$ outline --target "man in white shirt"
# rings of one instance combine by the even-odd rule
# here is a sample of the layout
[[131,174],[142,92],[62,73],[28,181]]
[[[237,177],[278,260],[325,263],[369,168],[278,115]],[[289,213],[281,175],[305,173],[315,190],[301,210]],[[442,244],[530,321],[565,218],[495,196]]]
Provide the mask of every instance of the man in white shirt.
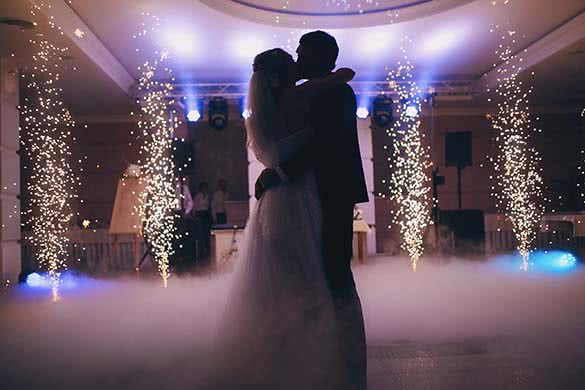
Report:
[[209,190],[208,182],[200,182],[198,192],[195,197],[193,203],[193,207],[197,229],[197,239],[199,243],[198,248],[199,256],[202,257],[206,256],[209,252],[211,221]]
[[209,187],[207,182],[201,182],[199,186],[198,191],[193,201],[193,210],[195,211],[195,215],[200,212],[202,213],[207,212],[208,214],[210,209],[209,192]]
[[227,223],[227,216],[225,204],[228,196],[227,189],[227,181],[221,178],[218,182],[218,190],[213,194],[212,203],[212,215],[217,225],[223,225]]
[[176,210],[181,213],[182,217],[190,215],[193,208],[193,201],[189,186],[189,177],[178,177],[176,183],[176,197],[177,201]]
[[170,260],[170,264],[177,273],[184,266],[189,264],[195,260],[196,256],[195,252],[196,248],[195,237],[195,223],[191,215],[193,207],[193,200],[191,194],[189,177],[184,177],[178,176],[176,179],[176,199],[175,212],[178,217],[176,220],[176,230],[180,238],[174,241],[174,255]]

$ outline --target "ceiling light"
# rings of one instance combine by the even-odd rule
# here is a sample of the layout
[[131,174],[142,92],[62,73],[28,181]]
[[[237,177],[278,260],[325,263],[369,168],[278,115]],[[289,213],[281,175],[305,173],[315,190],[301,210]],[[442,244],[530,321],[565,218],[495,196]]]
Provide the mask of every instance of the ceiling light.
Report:
[[465,34],[463,33],[462,29],[447,29],[440,31],[436,31],[431,33],[422,44],[422,49],[425,54],[436,54],[444,51],[454,46],[461,41]]
[[189,55],[194,53],[196,48],[196,44],[194,36],[192,32],[187,29],[177,29],[175,30],[168,30],[164,35],[164,45],[175,54],[182,55]]
[[241,36],[234,37],[231,42],[232,50],[236,57],[243,60],[251,60],[259,53],[269,48],[270,45],[262,37],[258,36],[240,35]]
[[358,50],[364,54],[368,55],[372,55],[383,54],[389,47],[390,40],[391,34],[387,31],[377,31],[369,33],[365,33],[359,43]]

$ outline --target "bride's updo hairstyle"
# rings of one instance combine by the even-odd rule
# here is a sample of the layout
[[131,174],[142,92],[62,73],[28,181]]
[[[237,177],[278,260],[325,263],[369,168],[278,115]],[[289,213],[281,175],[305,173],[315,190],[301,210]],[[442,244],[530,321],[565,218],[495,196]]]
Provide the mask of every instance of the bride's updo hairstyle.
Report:
[[246,125],[249,145],[260,159],[261,154],[268,161],[267,151],[271,150],[274,141],[280,137],[284,127],[278,104],[283,91],[290,83],[290,71],[294,61],[290,54],[278,47],[261,53],[255,57],[253,67],[254,72],[250,81],[247,108],[250,115],[246,121]]
[[276,48],[260,53],[255,57],[253,67],[254,73],[261,72],[265,74],[270,80],[273,91],[277,96],[273,96],[278,99],[282,89],[288,85],[290,81],[289,71],[292,64],[294,64],[294,58],[288,53],[280,48]]

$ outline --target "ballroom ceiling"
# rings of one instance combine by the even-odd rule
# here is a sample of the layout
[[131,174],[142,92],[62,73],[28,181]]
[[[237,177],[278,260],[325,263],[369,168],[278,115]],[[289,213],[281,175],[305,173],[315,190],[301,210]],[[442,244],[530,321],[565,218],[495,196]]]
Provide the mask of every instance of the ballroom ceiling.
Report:
[[[21,68],[25,69],[30,63],[29,38],[40,32],[70,47],[72,53],[67,65],[78,70],[65,75],[64,81],[67,100],[75,112],[88,114],[128,112],[131,100],[127,95],[128,85],[139,77],[138,67],[145,59],[144,55],[162,47],[168,48],[171,56],[170,62],[179,81],[198,83],[245,82],[250,76],[252,59],[256,53],[272,47],[282,47],[292,52],[296,49],[298,38],[307,30],[321,28],[335,35],[341,48],[338,64],[355,68],[361,81],[383,81],[388,70],[400,60],[400,48],[404,35],[412,41],[408,49],[409,57],[415,66],[415,77],[424,80],[477,80],[497,63],[494,52],[499,42],[499,35],[489,31],[495,24],[516,30],[518,52],[533,45],[539,61],[534,63],[536,94],[540,104],[558,104],[564,99],[580,99],[584,88],[583,71],[584,57],[578,53],[585,50],[585,32],[577,26],[567,33],[560,34],[561,29],[585,15],[585,0],[510,0],[506,6],[503,0],[313,0],[176,0],[171,3],[160,0],[45,0],[63,10],[64,36],[45,28],[46,20],[40,20],[37,29],[23,31],[0,24],[0,55],[15,55]],[[9,16],[31,19],[28,0],[5,0],[0,3],[0,18]],[[162,21],[157,31],[141,41],[132,38],[141,28],[141,11],[157,15]],[[575,35],[572,43],[551,51],[539,49],[539,44],[556,35]],[[86,34],[83,39],[71,33],[79,26]]]
[[205,4],[220,11],[242,18],[267,24],[277,23],[283,25],[303,28],[307,25],[317,24],[321,27],[340,28],[363,27],[388,24],[389,19],[399,19],[403,21],[431,15],[472,1],[474,0],[319,0],[277,0],[273,1],[253,0],[200,0]]

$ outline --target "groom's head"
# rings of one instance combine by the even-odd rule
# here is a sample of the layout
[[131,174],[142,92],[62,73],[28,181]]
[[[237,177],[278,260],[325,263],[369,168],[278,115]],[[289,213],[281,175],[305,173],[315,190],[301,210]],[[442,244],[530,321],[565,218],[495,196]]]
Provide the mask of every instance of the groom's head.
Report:
[[297,63],[301,78],[310,78],[319,77],[327,74],[333,70],[339,53],[339,48],[334,37],[322,31],[314,31],[306,34],[301,37],[297,51],[298,56]]

